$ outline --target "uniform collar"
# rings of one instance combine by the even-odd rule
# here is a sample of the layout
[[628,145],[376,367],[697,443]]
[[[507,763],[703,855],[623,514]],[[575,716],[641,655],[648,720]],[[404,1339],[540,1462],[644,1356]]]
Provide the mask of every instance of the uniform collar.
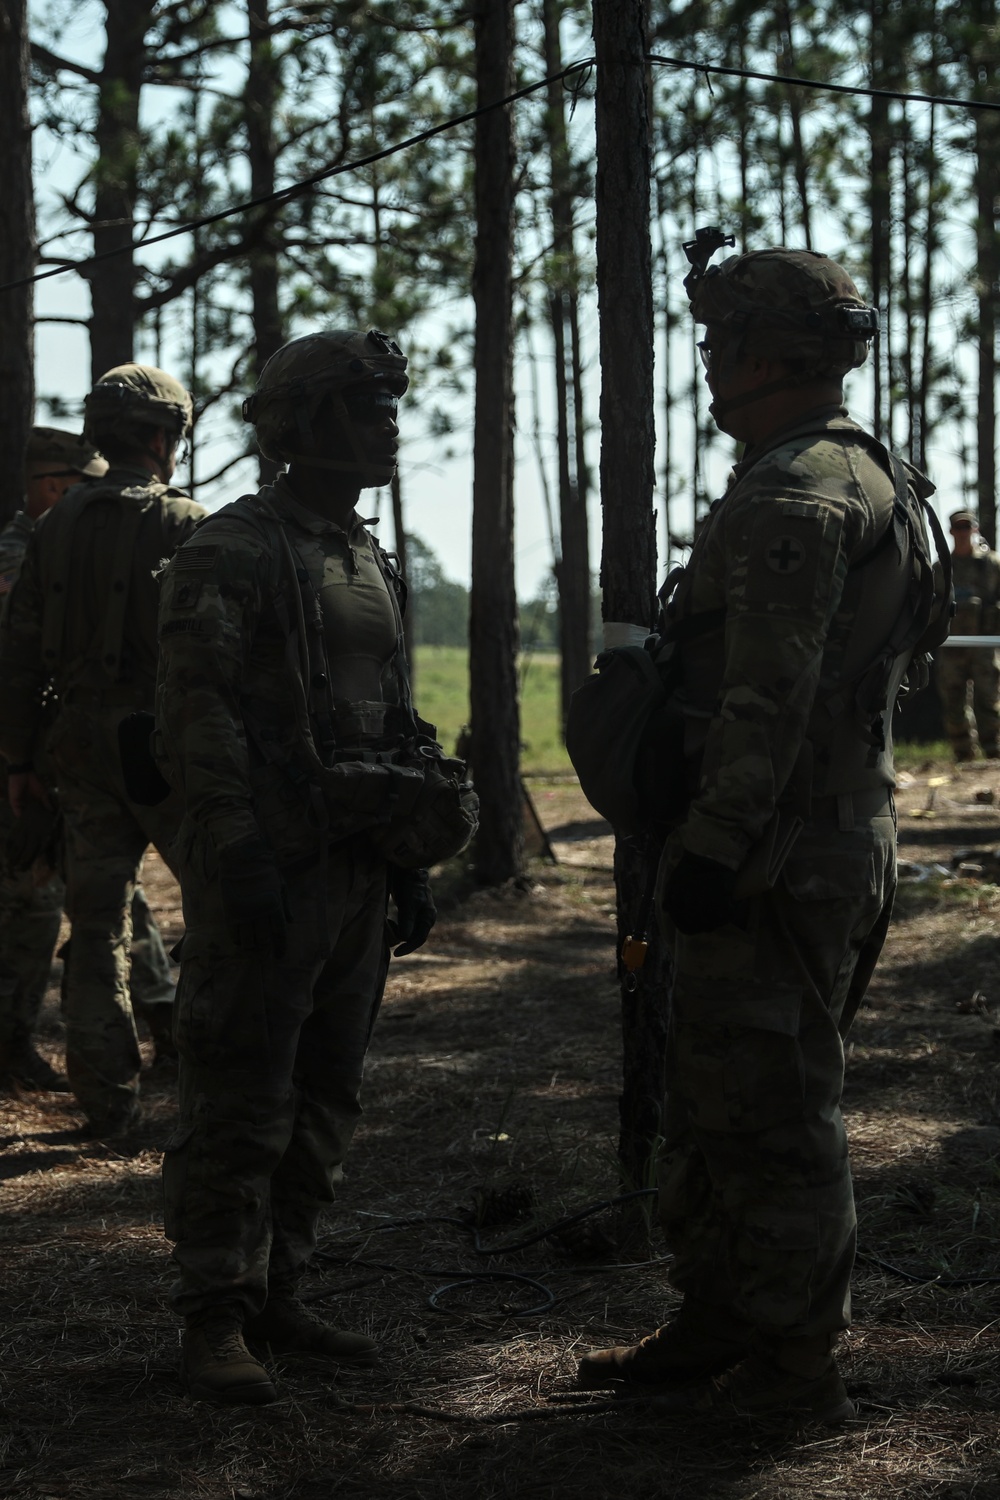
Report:
[[797,416],[794,421],[777,430],[759,445],[747,448],[733,469],[733,476],[738,479],[768,453],[790,441],[800,434],[813,434],[828,429],[836,430],[845,426],[851,428],[856,426],[844,405],[823,405],[808,413]]
[[275,480],[272,490],[280,509],[291,516],[298,526],[313,535],[333,534],[344,538],[349,545],[356,545],[367,536],[366,526],[375,523],[362,520],[354,510],[345,528],[333,521],[322,516],[299,501],[286,476],[283,472]]

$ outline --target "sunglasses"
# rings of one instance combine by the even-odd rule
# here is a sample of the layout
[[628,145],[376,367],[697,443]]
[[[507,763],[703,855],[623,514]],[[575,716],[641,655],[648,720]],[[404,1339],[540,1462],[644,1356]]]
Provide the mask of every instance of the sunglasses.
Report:
[[391,391],[380,389],[371,391],[342,393],[342,398],[346,411],[351,419],[363,425],[378,425],[390,417],[394,422],[398,413],[399,398]]

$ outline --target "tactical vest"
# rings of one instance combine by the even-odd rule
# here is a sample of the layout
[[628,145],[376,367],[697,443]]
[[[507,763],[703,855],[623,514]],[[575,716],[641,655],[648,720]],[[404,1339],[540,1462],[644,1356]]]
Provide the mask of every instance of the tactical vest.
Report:
[[[851,431],[851,439],[867,450],[893,479],[894,495],[890,514],[874,546],[849,566],[841,599],[825,645],[818,685],[806,731],[807,747],[791,780],[796,798],[803,796],[803,775],[809,783],[807,794],[825,796],[893,785],[891,720],[899,696],[927,685],[930,652],[947,636],[952,613],[951,558],[942,528],[927,499],[934,489],[922,475],[860,428]],[[685,611],[684,570],[676,570],[660,594],[675,587],[673,598],[665,597],[660,661],[668,662],[673,651],[720,650],[725,624],[725,610],[694,614]],[[708,728],[708,720],[686,728],[686,752],[696,756]],[[688,784],[692,789],[697,779],[689,767]],[[807,428],[789,436],[811,436]],[[935,580],[935,551],[941,576]],[[816,430],[815,436],[829,436],[826,428]]]
[[[930,652],[947,636],[951,612],[951,559],[938,519],[926,502],[930,483],[860,429],[851,429],[851,438],[871,450],[893,479],[894,495],[889,516],[875,544],[849,567],[842,598],[824,650],[820,680],[797,765],[778,798],[806,819],[811,798],[892,786],[891,715],[909,673],[914,688],[926,685]],[[674,569],[661,591],[660,629],[643,646],[607,649],[597,658],[598,673],[574,693],[567,721],[566,746],[588,800],[622,833],[642,834],[665,829],[682,818],[699,784],[703,749],[714,717],[714,706],[695,707],[680,694],[681,672],[711,686],[722,679],[726,609],[693,612],[689,606],[691,567]],[[934,538],[943,582],[936,582],[927,530]],[[788,437],[813,435],[807,427]],[[700,544],[697,540],[691,562],[696,563]]]

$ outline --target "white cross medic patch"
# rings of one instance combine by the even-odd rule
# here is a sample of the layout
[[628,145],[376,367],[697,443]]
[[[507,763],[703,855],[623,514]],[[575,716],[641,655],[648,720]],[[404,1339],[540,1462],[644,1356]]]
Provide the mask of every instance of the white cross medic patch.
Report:
[[792,501],[761,503],[756,512],[749,540],[745,602],[750,608],[800,613],[815,605],[817,585],[825,600],[827,590],[821,582],[834,571],[843,519],[835,508],[818,500],[814,503]]

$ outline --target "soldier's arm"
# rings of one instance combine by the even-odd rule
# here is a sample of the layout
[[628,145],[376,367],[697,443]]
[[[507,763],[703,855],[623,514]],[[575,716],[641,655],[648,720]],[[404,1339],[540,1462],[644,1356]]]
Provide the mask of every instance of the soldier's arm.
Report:
[[727,604],[724,672],[715,713],[706,742],[700,786],[680,835],[684,848],[736,870],[767,825],[799,755],[819,679],[825,641],[842,593],[858,523],[848,524],[844,505],[801,491],[760,491],[732,507],[724,527]]
[[204,533],[178,552],[161,576],[156,716],[168,780],[182,795],[187,812],[220,849],[259,834],[253,814],[247,746],[240,704],[244,669],[261,609],[258,549],[245,537],[228,532],[211,536]]
[[32,535],[17,578],[6,597],[0,622],[0,753],[11,764],[27,764],[33,760],[42,719],[42,695],[49,675],[42,662],[42,630],[44,598],[36,540]]

